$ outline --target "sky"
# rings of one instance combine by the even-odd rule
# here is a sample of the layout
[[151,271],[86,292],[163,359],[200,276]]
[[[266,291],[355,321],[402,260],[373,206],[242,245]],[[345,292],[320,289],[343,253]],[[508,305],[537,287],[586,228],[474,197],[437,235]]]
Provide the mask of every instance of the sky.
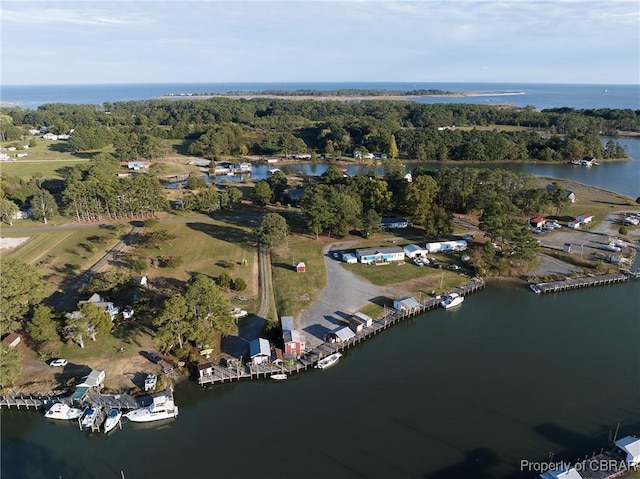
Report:
[[147,83],[284,82],[337,82],[364,81],[554,83],[640,84],[640,0],[438,0],[405,1],[359,0],[201,1],[116,0],[50,1],[2,0],[0,7],[1,85]]

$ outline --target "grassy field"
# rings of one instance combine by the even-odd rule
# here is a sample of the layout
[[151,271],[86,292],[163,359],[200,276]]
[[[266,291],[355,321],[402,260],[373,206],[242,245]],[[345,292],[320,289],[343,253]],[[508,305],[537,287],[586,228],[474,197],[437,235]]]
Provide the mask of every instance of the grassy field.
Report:
[[[13,233],[4,228],[1,235],[7,238],[28,236],[30,240],[5,255],[8,257],[17,257],[31,264],[37,265],[47,280],[53,285],[62,281],[63,277],[71,273],[84,271],[90,267],[96,262],[112,247],[120,240],[118,234],[96,227],[73,230],[59,230],[24,233]],[[96,237],[104,237],[104,242],[89,241]]]
[[[306,237],[298,236],[290,236],[288,248],[279,248],[272,252],[272,267],[274,291],[279,316],[288,315],[296,317],[300,312],[308,307],[317,299],[327,283],[327,275],[322,251],[323,243]],[[306,273],[296,273],[294,265],[301,261],[306,265]]]
[[[212,220],[195,219],[184,223],[159,224],[153,229],[162,229],[176,236],[176,240],[161,249],[149,248],[128,248],[128,252],[135,256],[154,258],[165,256],[174,256],[182,258],[183,264],[177,268],[152,268],[146,273],[150,281],[158,277],[168,278],[183,281],[188,280],[193,273],[203,273],[217,278],[222,272],[226,272],[233,278],[242,277],[247,283],[247,290],[239,293],[248,297],[257,295],[257,259],[256,248],[251,235],[252,221],[241,219],[238,224]],[[243,309],[247,306],[253,304],[243,303]]]

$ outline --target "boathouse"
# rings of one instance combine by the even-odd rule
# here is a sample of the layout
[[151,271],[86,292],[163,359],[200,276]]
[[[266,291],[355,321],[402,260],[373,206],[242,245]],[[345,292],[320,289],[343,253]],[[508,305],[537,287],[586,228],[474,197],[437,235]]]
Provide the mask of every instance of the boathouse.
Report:
[[640,465],[640,438],[632,436],[627,436],[620,439],[615,442],[615,446],[621,451],[625,459],[626,465],[634,467]]
[[20,335],[14,332],[13,332],[9,334],[1,341],[6,344],[10,347],[13,348],[17,346],[21,341],[21,339]]
[[284,358],[282,349],[276,348],[275,348],[271,350],[271,354],[270,361],[273,364],[279,365],[283,364]]
[[349,327],[345,326],[344,327],[340,327],[328,333],[325,337],[325,342],[336,343],[342,343],[346,342],[357,335]]
[[396,300],[394,300],[393,306],[397,311],[406,312],[412,312],[420,308],[421,306],[420,304],[415,298],[407,296]]
[[288,330],[283,332],[284,353],[288,355],[294,355],[299,358],[304,352],[306,348],[306,339],[303,333],[299,331],[295,330]]
[[91,373],[84,378],[82,383],[78,385],[78,388],[82,387],[95,388],[99,388],[103,383],[106,375],[104,370],[92,370]]
[[213,366],[211,362],[207,362],[203,363],[199,363],[197,366],[198,373],[200,378],[202,378],[205,376],[209,376],[214,373],[213,372]]
[[268,362],[271,357],[271,352],[269,342],[267,339],[262,338],[258,338],[250,342],[249,348],[250,352],[250,357],[253,364],[260,364],[264,362]]

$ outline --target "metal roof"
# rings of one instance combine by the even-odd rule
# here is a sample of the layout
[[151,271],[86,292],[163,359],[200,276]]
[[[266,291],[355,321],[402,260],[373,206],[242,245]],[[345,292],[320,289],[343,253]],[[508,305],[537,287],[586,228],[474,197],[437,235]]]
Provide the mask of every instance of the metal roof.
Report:
[[410,309],[417,308],[421,306],[419,302],[414,298],[409,296],[406,296],[395,301],[399,303],[404,307]]
[[285,316],[281,317],[281,324],[283,332],[286,331],[294,330],[295,329],[294,324],[294,318],[290,316]]
[[269,341],[263,338],[258,338],[250,342],[250,357],[253,358],[257,356],[270,356],[270,352]]
[[619,447],[635,458],[640,458],[640,438],[635,437],[631,436],[627,436],[622,438],[615,442],[615,445]]
[[354,337],[355,337],[355,333],[348,327],[345,326],[332,331],[341,341],[346,341]]

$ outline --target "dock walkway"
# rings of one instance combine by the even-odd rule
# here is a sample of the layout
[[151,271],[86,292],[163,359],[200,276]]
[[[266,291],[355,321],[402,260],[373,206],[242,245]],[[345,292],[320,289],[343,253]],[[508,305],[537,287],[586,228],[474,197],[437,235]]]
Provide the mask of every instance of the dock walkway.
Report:
[[595,286],[613,284],[626,281],[629,279],[629,275],[621,273],[611,273],[609,274],[597,275],[578,278],[567,278],[563,280],[550,282],[536,283],[530,284],[530,288],[537,294],[541,294],[553,292],[557,292]]
[[[293,374],[313,368],[318,361],[331,354],[350,348],[392,326],[402,321],[438,307],[443,298],[433,297],[420,302],[420,306],[404,311],[387,310],[383,315],[373,321],[372,325],[355,334],[355,336],[347,341],[338,343],[331,343],[325,342],[305,353],[290,366],[280,365],[270,363],[237,365],[230,367],[218,365],[213,365],[210,374],[203,374],[198,381],[200,385],[230,382],[234,380],[268,378],[273,374]],[[448,292],[465,296],[483,288],[486,284],[481,281],[474,281]]]

